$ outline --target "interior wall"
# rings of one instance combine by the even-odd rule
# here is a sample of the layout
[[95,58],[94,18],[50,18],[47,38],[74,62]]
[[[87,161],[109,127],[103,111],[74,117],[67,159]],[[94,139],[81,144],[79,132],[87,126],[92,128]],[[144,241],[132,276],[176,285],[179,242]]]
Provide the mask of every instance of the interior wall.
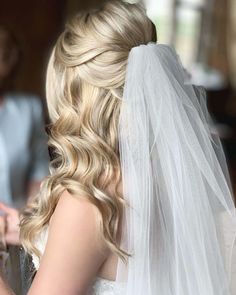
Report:
[[209,48],[208,55],[208,64],[212,67],[219,70],[224,75],[227,80],[229,79],[228,72],[229,74],[229,66],[227,58],[227,32],[228,16],[227,9],[229,0],[214,0],[212,20],[211,41]]
[[61,30],[64,19],[64,12],[66,5],[66,0],[46,0],[34,1],[30,0],[18,1],[1,1],[0,19],[0,23],[10,28],[16,35],[23,53],[23,57],[15,83],[16,90],[38,94],[42,97],[44,96],[45,74],[46,66],[50,50],[54,41]]
[[234,0],[229,0],[228,11],[228,43],[229,62],[230,74],[230,80],[233,87],[236,92],[236,12],[236,1]]

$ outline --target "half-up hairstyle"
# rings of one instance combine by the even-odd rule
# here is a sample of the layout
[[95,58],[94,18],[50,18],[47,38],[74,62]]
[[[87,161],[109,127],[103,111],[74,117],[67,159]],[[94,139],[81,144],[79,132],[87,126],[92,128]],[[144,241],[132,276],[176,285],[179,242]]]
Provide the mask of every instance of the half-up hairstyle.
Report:
[[[139,4],[131,4],[116,0],[106,1],[98,8],[80,12],[70,21],[56,43],[49,62],[47,74],[47,102],[51,124],[49,128],[49,145],[53,150],[54,158],[50,166],[50,175],[43,181],[39,195],[25,211],[21,223],[21,241],[27,252],[42,256],[33,243],[44,227],[48,225],[62,192],[66,190],[77,198],[86,198],[97,207],[100,214],[101,234],[110,249],[124,260],[128,254],[119,248],[117,241],[118,226],[122,215],[122,209],[125,204],[123,197],[118,193],[118,186],[121,180],[120,161],[119,162],[118,124],[128,57],[130,50],[134,47],[151,41],[156,42],[156,33],[154,25],[147,16],[144,8]],[[112,184],[112,191],[107,191],[108,184]]]

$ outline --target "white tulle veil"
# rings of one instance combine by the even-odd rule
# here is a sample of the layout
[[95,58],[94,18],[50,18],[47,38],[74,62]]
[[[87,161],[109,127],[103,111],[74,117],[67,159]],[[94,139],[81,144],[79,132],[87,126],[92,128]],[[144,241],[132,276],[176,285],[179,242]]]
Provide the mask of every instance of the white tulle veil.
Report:
[[235,231],[225,243],[224,224],[235,229],[235,213],[231,186],[223,150],[217,133],[213,131],[211,118],[207,110],[204,90],[192,86],[186,79],[186,74],[173,48],[152,42],[146,45],[141,45],[132,49],[129,55],[119,126],[120,159],[121,160],[124,198],[128,201],[129,205],[124,212],[121,244],[122,248],[132,255],[128,262],[127,266],[119,259],[116,281],[125,284],[121,295],[230,295],[230,280],[232,249],[235,237]]

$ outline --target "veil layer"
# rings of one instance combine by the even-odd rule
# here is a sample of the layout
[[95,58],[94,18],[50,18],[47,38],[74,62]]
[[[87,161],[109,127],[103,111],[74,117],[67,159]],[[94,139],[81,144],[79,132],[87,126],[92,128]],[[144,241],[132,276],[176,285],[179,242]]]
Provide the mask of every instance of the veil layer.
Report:
[[[217,133],[213,131],[211,118],[207,110],[205,92],[201,89],[187,83],[185,72],[174,49],[168,46],[150,42],[148,45],[141,45],[132,49],[129,56],[119,126],[119,138],[124,198],[130,203],[124,212],[121,247],[131,254],[127,266],[119,259],[116,281],[124,284],[122,295],[224,295],[234,294],[230,292],[230,278],[232,258],[232,251],[236,233],[235,210],[229,176],[222,146]],[[225,234],[225,227],[230,228],[231,235]]]

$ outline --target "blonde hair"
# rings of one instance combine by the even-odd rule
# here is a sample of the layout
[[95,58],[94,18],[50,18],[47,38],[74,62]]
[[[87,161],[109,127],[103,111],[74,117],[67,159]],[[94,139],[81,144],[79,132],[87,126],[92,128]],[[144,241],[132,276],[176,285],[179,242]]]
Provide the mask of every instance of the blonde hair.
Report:
[[[101,235],[110,249],[124,260],[128,254],[120,248],[117,242],[118,227],[125,203],[117,188],[121,180],[118,135],[118,123],[128,57],[130,51],[133,47],[156,40],[156,34],[155,27],[147,16],[144,8],[138,4],[131,4],[116,0],[106,1],[98,8],[80,12],[67,24],[65,30],[59,38],[54,48],[49,62],[47,76],[47,102],[51,123],[49,135],[49,145],[53,150],[54,158],[50,166],[51,174],[43,181],[39,195],[25,211],[21,223],[21,241],[27,252],[36,254],[39,258],[41,254],[34,245],[35,238],[49,222],[62,192],[66,190],[76,197],[86,198],[97,207],[100,214],[101,228]],[[111,183],[113,191],[108,193],[107,188]]]

